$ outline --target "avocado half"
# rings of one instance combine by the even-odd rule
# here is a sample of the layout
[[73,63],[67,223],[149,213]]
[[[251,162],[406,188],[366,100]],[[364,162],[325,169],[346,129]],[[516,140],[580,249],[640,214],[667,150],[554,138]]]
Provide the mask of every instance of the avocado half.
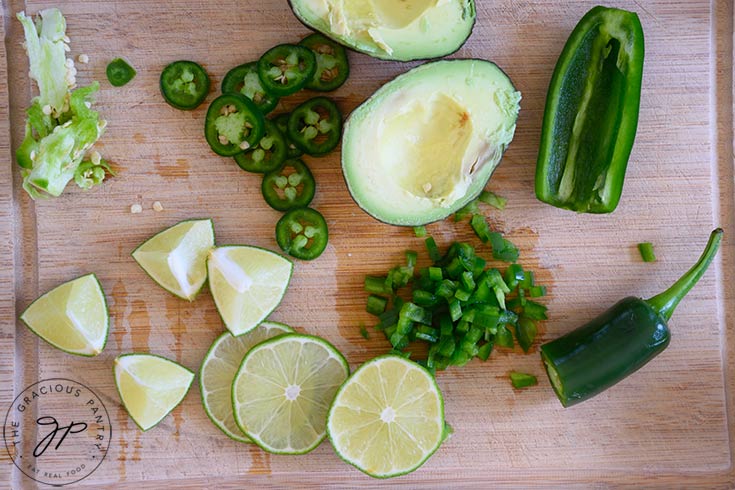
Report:
[[380,59],[404,61],[442,57],[454,52],[462,46],[470,35],[476,19],[475,0],[289,0],[291,8],[298,19],[308,27],[322,33],[347,47]]
[[473,59],[460,59],[430,62],[413,69],[384,85],[352,113],[345,125],[342,146],[342,169],[350,194],[361,208],[376,219],[394,225],[417,226],[443,219],[475,199],[484,188],[514,135],[521,97],[506,74],[493,62]]

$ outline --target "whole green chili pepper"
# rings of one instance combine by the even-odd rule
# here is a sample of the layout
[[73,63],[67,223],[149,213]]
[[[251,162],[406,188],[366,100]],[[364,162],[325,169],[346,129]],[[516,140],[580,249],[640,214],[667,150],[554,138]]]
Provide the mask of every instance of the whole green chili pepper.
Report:
[[703,275],[717,252],[723,232],[721,228],[711,233],[707,246],[696,264],[666,291],[647,300],[634,297],[625,298],[601,315],[579,328],[541,347],[541,355],[552,385],[563,406],[567,407],[588,399],[612,386],[640,368],[665,349],[670,341],[670,332],[667,323],[678,304]]
[[535,179],[535,189],[538,199],[554,206],[579,212],[596,213],[610,213],[616,208],[621,195],[626,168],[637,130],[644,57],[644,39],[642,27],[636,14],[628,11],[598,6],[589,11],[576,26],[559,57],[548,91]]

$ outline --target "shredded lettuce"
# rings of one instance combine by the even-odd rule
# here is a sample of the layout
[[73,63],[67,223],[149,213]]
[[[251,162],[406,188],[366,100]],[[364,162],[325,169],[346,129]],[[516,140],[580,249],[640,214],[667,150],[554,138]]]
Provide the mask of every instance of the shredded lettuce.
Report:
[[86,154],[102,135],[105,123],[99,119],[99,114],[91,108],[94,94],[100,89],[97,81],[85,87],[76,88],[74,61],[66,56],[68,39],[65,34],[66,22],[59,9],[47,9],[40,12],[35,23],[22,12],[16,16],[23,25],[30,68],[30,76],[38,85],[39,95],[35,97],[26,112],[25,138],[16,153],[17,162],[22,169],[23,187],[32,198],[59,196],[70,180],[74,180],[80,188],[87,189],[100,184],[108,173],[112,174],[109,165],[103,161],[97,164],[85,159]]

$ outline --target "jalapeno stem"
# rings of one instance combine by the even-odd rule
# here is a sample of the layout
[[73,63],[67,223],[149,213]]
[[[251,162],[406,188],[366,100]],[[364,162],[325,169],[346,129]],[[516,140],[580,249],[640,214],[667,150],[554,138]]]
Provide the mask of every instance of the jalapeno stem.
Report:
[[671,317],[675,309],[683,298],[702,277],[718,251],[723,232],[722,228],[717,228],[711,234],[706,247],[696,264],[667,290],[645,301],[664,318],[668,321]]

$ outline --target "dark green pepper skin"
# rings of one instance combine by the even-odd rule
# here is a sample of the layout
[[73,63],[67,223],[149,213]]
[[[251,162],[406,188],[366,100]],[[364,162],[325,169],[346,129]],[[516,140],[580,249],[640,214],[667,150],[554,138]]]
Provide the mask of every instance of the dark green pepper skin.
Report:
[[621,197],[626,169],[637,129],[644,60],[644,36],[639,17],[633,12],[597,6],[589,11],[580,21],[570,36],[558,60],[548,91],[535,179],[535,191],[538,199],[554,206],[582,213],[609,213],[615,210]]
[[541,346],[541,356],[551,383],[563,406],[567,407],[586,400],[609,388],[642,367],[667,347],[670,341],[670,333],[667,324],[679,303],[704,274],[718,251],[724,231],[719,228],[712,231],[706,247],[699,259],[684,275],[665,291],[647,300],[631,297],[625,298],[597,318],[557,339]]
[[665,349],[670,343],[670,332],[665,319],[646,302],[640,298],[629,297],[620,301],[601,315],[579,328],[541,347],[541,353],[554,388],[563,406],[567,407],[585,400],[605,390],[639,369]]

